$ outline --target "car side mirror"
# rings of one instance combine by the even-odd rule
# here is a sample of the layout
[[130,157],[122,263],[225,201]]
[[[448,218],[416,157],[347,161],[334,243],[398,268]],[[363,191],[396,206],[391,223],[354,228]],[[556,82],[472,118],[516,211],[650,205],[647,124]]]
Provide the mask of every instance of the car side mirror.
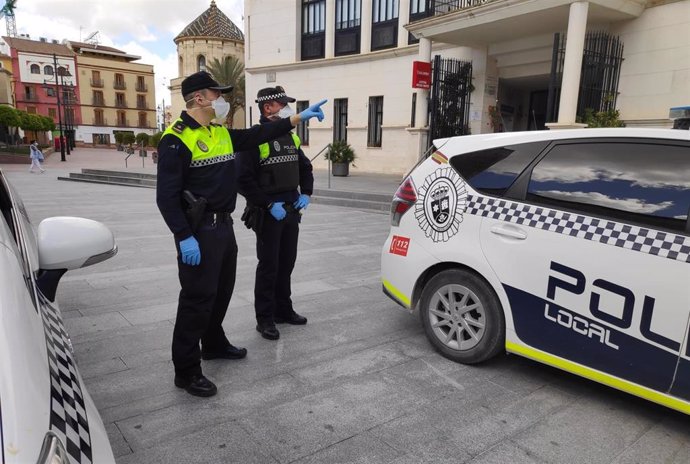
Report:
[[39,276],[37,282],[42,292],[50,301],[54,301],[57,285],[61,277],[66,271],[86,267],[106,260],[114,256],[117,252],[117,247],[112,233],[106,226],[99,222],[87,219],[74,217],[53,217],[42,220],[37,229],[37,235],[39,266]]

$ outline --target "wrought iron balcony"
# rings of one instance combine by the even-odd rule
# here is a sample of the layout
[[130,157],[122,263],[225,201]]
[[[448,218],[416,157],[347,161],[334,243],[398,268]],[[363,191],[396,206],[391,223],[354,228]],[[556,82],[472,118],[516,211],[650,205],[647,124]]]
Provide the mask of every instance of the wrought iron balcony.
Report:
[[147,105],[145,101],[138,101],[137,104],[137,109],[148,109]]
[[96,125],[102,126],[106,126],[108,125],[107,120],[106,118],[100,118],[96,117],[94,123]]
[[119,108],[127,108],[127,106],[126,101],[122,100],[121,101],[117,101],[115,102],[115,106]]
[[35,94],[25,94],[24,97],[24,101],[37,102],[38,100],[38,96]]
[[141,92],[146,92],[148,91],[148,87],[146,84],[137,82],[136,87],[136,91]]
[[413,22],[425,19],[432,16],[439,15],[455,11],[468,9],[480,6],[497,1],[499,0],[427,0],[425,11],[411,14],[410,17],[410,22]]
[[106,106],[105,103],[104,98],[93,98],[92,101],[92,105],[95,106]]
[[101,88],[104,87],[104,83],[103,79],[91,79],[90,81],[91,87]]
[[113,84],[113,88],[117,90],[125,90],[126,88],[126,83],[123,81],[119,81],[115,80]]

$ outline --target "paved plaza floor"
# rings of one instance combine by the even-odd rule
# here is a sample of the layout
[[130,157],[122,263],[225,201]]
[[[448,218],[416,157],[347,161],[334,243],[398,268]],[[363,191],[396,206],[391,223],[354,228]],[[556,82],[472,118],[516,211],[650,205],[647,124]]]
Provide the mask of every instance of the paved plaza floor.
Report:
[[[252,302],[255,265],[254,236],[238,222],[235,226],[239,248],[237,285],[224,325],[231,343],[249,348],[248,358],[238,361],[203,361],[204,373],[220,387],[218,395],[207,400],[193,397],[174,387],[170,348],[178,289],[174,242],[155,206],[155,190],[60,181],[56,177],[81,168],[124,169],[123,154],[110,150],[79,149],[63,164],[55,154],[48,159],[46,174],[28,174],[28,165],[4,165],[0,167],[21,194],[35,226],[42,218],[58,215],[82,216],[104,222],[115,234],[120,253],[109,261],[66,274],[57,293],[82,375],[106,425],[118,463],[300,463],[470,463],[474,464],[569,463],[690,463],[690,420],[684,415],[572,375],[514,356],[504,355],[477,367],[454,364],[434,352],[425,338],[417,317],[407,313],[383,295],[379,278],[380,250],[390,225],[386,214],[315,204],[305,212],[300,233],[300,250],[293,280],[295,309],[310,319],[304,327],[280,326],[282,336],[278,342],[263,340],[256,331]],[[355,176],[338,180],[343,188],[375,188],[393,193],[397,180],[392,176]],[[156,171],[148,158],[144,170]]]

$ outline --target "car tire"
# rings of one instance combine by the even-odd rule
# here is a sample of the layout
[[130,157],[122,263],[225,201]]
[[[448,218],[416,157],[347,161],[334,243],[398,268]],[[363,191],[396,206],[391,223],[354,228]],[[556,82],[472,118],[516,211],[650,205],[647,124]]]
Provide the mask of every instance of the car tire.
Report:
[[482,279],[469,271],[458,269],[451,269],[440,272],[429,280],[422,291],[420,303],[420,317],[427,337],[431,343],[444,357],[460,363],[469,364],[480,363],[493,357],[505,349],[505,320],[502,307],[493,289]]

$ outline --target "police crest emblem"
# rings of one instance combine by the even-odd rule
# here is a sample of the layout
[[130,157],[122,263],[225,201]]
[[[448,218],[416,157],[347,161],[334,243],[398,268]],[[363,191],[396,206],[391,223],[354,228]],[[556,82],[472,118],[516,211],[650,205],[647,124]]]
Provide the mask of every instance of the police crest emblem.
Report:
[[273,146],[276,152],[279,152],[281,150],[281,146],[279,142],[278,141],[274,141],[273,144]]
[[197,144],[198,148],[202,151],[204,152],[208,152],[209,150],[208,146],[202,141],[198,139]]
[[459,231],[459,226],[463,219],[463,214],[467,207],[467,194],[465,182],[453,168],[448,167],[436,170],[427,177],[418,192],[420,197],[415,206],[415,216],[425,235],[435,242],[445,242]]

